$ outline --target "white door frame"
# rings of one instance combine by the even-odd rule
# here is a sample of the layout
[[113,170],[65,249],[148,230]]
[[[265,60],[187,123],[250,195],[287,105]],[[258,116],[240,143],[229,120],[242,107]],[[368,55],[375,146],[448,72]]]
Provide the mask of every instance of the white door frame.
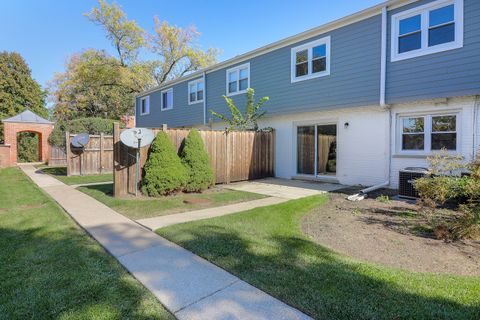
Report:
[[[337,166],[336,170],[335,175],[319,175],[317,171],[318,155],[318,140],[317,134],[318,126],[327,125],[336,125],[336,129],[337,145],[338,143],[338,139],[339,127],[337,118],[328,118],[330,119],[315,120],[294,122],[293,128],[293,132],[294,138],[293,137],[294,145],[294,169],[295,175],[300,176],[305,176],[317,178],[336,179],[338,175],[338,145],[337,147],[336,158]],[[298,172],[298,146],[297,142],[298,136],[298,127],[302,127],[305,126],[314,126],[315,130],[315,146],[314,169],[314,175],[306,174],[302,174]]]

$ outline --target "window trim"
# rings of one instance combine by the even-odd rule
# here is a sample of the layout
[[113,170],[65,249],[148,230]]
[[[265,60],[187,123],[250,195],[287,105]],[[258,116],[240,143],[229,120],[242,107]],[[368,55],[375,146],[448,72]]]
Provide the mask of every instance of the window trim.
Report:
[[[331,49],[331,35],[323,38],[313,41],[291,48],[291,83],[294,83],[306,80],[322,77],[330,75]],[[311,72],[312,66],[312,48],[321,45],[326,45],[326,70],[321,72],[313,73]],[[308,50],[308,55],[307,59],[308,63],[308,74],[303,76],[297,77],[295,76],[296,72],[296,53],[304,50]]]
[[[241,65],[236,66],[232,68],[227,69],[226,72],[226,96],[230,97],[236,95],[246,93],[248,88],[250,88],[250,80],[251,76],[250,69],[250,64],[249,62]],[[244,69],[247,68],[248,74],[248,82],[247,89],[243,90],[239,90],[235,92],[231,93],[229,93],[229,73],[236,72],[237,72],[237,81],[236,79],[237,85],[237,89],[239,89],[240,76],[239,71],[240,69]]]
[[[441,150],[432,150],[431,146],[432,138],[432,117],[443,116],[456,116],[456,150],[447,150],[448,153],[454,155],[461,154],[461,129],[462,131],[461,122],[461,110],[444,110],[444,111],[397,114],[396,116],[395,149],[397,155],[416,156],[428,156],[439,152]],[[424,150],[404,150],[402,141],[403,133],[403,129],[402,120],[406,118],[424,117]]]
[[[161,111],[166,111],[171,110],[173,109],[174,101],[173,88],[169,88],[161,91],[161,102],[160,107]],[[164,108],[163,103],[163,94],[168,92],[172,92],[172,106],[168,108]]]
[[203,78],[198,79],[194,80],[188,82],[188,105],[191,105],[203,102],[204,101],[205,93],[205,86],[204,84],[203,92],[203,96],[201,100],[199,100],[191,101],[190,98],[191,93],[190,89],[191,85],[195,85],[197,90],[196,93],[198,92],[198,84],[200,83],[204,83]]
[[[391,18],[391,51],[390,58],[391,62],[395,62],[422,56],[446,51],[461,48],[463,47],[464,35],[464,0],[438,0],[433,2],[394,14]],[[455,41],[428,47],[429,20],[429,12],[452,4],[454,5],[455,40]],[[402,53],[398,53],[398,43],[400,27],[400,21],[404,19],[412,17],[417,15],[421,15],[421,47],[422,48]]]
[[[150,105],[149,100],[150,96],[146,96],[141,98],[140,99],[140,104],[139,108],[140,110],[140,114],[141,116],[150,114]],[[146,111],[144,112],[142,112],[142,102],[145,101]]]

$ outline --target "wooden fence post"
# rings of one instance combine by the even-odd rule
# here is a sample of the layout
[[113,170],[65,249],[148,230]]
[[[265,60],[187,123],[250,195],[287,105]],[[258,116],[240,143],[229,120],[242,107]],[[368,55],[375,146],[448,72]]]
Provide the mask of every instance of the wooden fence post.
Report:
[[226,155],[225,159],[226,163],[225,165],[226,169],[226,184],[229,184],[231,180],[231,170],[232,172],[231,163],[231,149],[230,136],[228,132],[228,131],[225,132],[226,146]]
[[102,162],[104,154],[104,134],[105,133],[101,132],[100,137],[100,144],[99,161],[99,165],[100,173],[103,173],[103,162]]
[[113,180],[114,184],[113,193],[114,197],[119,197],[124,195],[124,191],[127,186],[125,185],[123,177],[124,173],[121,167],[120,159],[121,157],[120,132],[120,128],[119,123],[115,122],[113,125],[113,143],[114,149],[113,162]]
[[70,176],[71,174],[71,160],[72,154],[70,148],[70,132],[66,131],[68,132],[65,132],[65,142],[66,154],[67,172],[67,176]]

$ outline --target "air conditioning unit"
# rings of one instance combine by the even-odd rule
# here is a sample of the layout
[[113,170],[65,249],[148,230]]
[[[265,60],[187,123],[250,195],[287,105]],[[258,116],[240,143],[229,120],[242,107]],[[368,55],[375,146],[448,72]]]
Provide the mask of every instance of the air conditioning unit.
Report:
[[428,169],[419,167],[409,167],[399,171],[399,197],[414,199],[419,197],[418,191],[415,188],[413,184],[414,180],[424,177],[428,173]]

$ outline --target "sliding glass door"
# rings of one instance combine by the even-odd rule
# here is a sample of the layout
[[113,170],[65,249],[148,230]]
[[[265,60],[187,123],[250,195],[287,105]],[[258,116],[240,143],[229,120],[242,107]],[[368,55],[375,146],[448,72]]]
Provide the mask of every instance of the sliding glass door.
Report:
[[297,173],[300,174],[319,176],[331,175],[336,176],[336,149],[337,143],[336,124],[329,124],[327,125],[317,125],[301,126],[297,127]]

